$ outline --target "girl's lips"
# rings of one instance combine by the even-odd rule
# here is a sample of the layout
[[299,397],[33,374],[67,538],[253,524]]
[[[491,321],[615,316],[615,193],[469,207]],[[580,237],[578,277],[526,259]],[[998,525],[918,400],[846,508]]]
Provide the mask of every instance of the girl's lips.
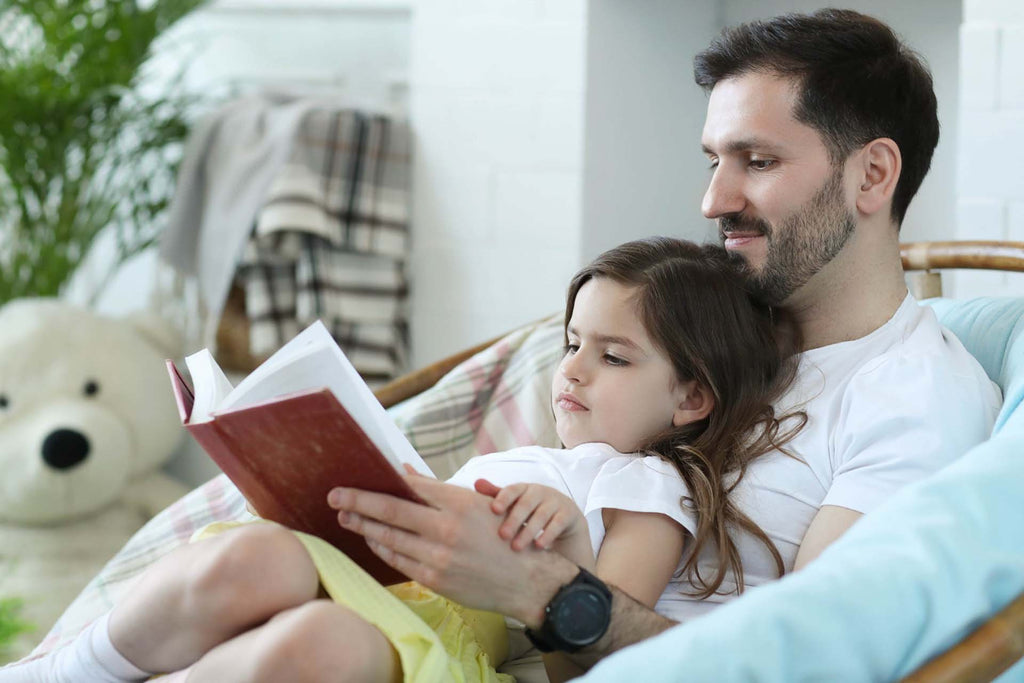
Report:
[[556,399],[556,404],[560,409],[571,412],[585,411],[589,409],[572,395],[564,392],[561,392]]

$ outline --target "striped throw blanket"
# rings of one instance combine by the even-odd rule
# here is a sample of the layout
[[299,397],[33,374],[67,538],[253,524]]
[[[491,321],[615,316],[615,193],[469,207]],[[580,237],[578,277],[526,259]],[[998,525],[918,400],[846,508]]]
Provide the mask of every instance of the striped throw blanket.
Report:
[[[518,330],[456,367],[433,388],[391,409],[392,416],[439,478],[448,478],[463,462],[476,455],[533,444],[555,447],[559,444],[549,403],[551,376],[561,356],[562,336],[561,315]],[[194,532],[211,522],[251,518],[238,491],[222,474],[195,490],[159,514],[138,532],[84,589],[33,653],[33,657],[65,645],[90,622],[110,609],[132,579],[165,554],[189,540]]]
[[408,254],[409,159],[410,143],[408,126],[381,115],[369,115],[353,110],[311,110],[303,119],[288,160],[273,179],[237,272],[246,294],[246,311],[250,324],[250,353],[257,358],[266,357],[315,320],[322,319],[356,368],[369,383],[391,380],[405,369],[408,334],[406,259]]

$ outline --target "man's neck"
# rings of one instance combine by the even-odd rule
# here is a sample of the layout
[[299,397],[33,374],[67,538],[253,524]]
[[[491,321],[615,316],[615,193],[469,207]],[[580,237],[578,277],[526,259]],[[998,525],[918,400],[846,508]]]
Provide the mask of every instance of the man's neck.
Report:
[[812,349],[864,337],[881,327],[892,317],[905,298],[907,290],[898,253],[898,242],[887,248],[871,249],[857,249],[855,244],[849,244],[843,253],[826,266],[786,301],[785,305],[800,328],[805,349]]

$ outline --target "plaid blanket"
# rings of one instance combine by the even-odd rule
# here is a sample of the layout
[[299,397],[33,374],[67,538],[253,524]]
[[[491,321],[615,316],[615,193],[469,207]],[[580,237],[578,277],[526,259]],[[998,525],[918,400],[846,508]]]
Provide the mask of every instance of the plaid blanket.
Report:
[[237,272],[246,293],[246,310],[250,323],[250,353],[255,357],[266,357],[315,320],[322,319],[354,365],[368,382],[390,380],[404,370],[408,338],[406,301],[408,289],[405,268],[408,247],[409,127],[380,115],[367,115],[355,110],[312,110],[304,118],[287,162],[273,179]]
[[[551,376],[561,356],[562,324],[560,315],[520,329],[456,367],[433,388],[389,411],[437,476],[446,479],[465,461],[476,455],[533,444],[555,447],[559,444],[549,403]],[[153,562],[189,540],[193,533],[212,521],[251,519],[245,501],[223,474],[195,490],[159,514],[138,532],[75,599],[32,655],[36,656],[67,644],[90,622],[110,609],[129,584]]]

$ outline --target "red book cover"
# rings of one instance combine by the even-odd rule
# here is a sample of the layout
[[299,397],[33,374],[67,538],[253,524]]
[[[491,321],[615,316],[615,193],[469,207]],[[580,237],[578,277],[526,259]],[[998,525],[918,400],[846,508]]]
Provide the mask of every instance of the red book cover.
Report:
[[420,500],[395,468],[367,436],[329,389],[320,389],[296,393],[258,404],[216,413],[210,421],[190,424],[194,394],[172,362],[166,361],[182,421],[198,443],[237,487],[261,517],[322,538],[341,550],[377,580],[386,585],[408,580],[404,575],[387,565],[370,550],[362,537],[339,526],[336,512],[326,504],[327,493],[336,485],[391,494],[415,501]]

